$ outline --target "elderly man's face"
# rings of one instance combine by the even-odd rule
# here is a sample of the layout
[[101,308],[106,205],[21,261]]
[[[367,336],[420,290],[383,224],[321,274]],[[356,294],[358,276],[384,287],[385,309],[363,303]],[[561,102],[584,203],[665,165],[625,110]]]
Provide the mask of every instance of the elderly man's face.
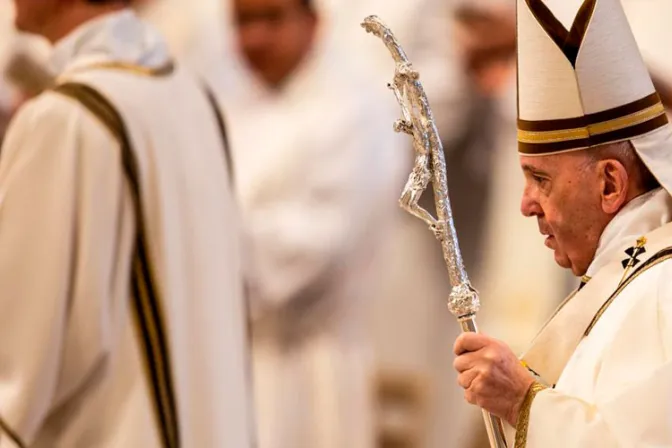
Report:
[[15,25],[21,31],[36,34],[40,34],[48,25],[50,20],[61,6],[62,0],[14,0],[16,12]]
[[562,267],[571,269],[574,274],[579,276],[585,273],[595,255],[601,234],[611,218],[601,207],[602,182],[595,170],[589,167],[588,158],[584,151],[578,151],[563,154],[537,157],[524,155],[520,157],[521,166],[525,175],[526,183],[522,199],[521,210],[526,217],[537,217],[540,233],[546,236],[545,245],[554,251],[555,260]]
[[314,13],[299,0],[234,0],[234,15],[236,22],[239,46],[241,51],[251,68],[271,86],[275,86],[283,82],[299,64],[308,51],[313,41],[316,25],[316,18]]

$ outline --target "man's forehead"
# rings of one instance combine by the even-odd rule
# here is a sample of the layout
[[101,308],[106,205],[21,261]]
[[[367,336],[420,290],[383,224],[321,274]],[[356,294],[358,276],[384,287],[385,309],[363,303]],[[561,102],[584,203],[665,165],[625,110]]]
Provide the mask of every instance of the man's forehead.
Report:
[[521,169],[525,172],[529,172],[548,171],[548,168],[553,166],[551,158],[554,156],[531,156],[521,155],[519,157]]
[[578,150],[561,153],[538,156],[520,155],[520,165],[524,172],[534,172],[557,173],[565,171],[574,172],[580,165],[584,163],[588,154],[585,150]]

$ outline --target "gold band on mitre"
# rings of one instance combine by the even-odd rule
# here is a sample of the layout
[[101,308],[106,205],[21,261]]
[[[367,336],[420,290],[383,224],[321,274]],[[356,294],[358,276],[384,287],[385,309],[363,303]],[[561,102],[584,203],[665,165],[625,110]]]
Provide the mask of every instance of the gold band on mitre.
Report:
[[630,139],[649,133],[668,124],[668,120],[665,109],[658,94],[654,93],[631,103],[601,112],[574,118],[537,121],[518,120],[518,139],[519,153],[527,155],[545,155],[560,152],[587,148]]

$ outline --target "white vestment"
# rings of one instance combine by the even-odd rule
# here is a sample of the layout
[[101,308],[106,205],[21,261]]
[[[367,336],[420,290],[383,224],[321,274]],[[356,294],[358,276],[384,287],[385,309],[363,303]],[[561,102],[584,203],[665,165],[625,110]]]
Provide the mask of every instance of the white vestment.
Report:
[[[530,448],[578,447],[659,447],[672,445],[672,426],[670,422],[672,398],[672,320],[672,264],[669,257],[661,258],[649,268],[639,274],[631,268],[626,275],[623,263],[631,259],[632,249],[643,235],[645,251],[639,253],[637,267],[672,245],[672,198],[666,190],[658,189],[634,200],[619,213],[603,232],[595,258],[587,273],[591,278],[581,290],[568,300],[537,338],[524,358],[542,380],[556,387],[539,392],[532,405],[526,446]],[[604,309],[597,312],[622,282],[624,275],[632,278]],[[514,437],[510,430],[509,441]]]
[[[3,422],[2,448],[17,448],[6,432],[12,429],[27,447],[72,448],[160,448],[161,444],[151,391],[153,383],[144,375],[147,356],[134,322],[130,270],[137,228],[131,193],[122,165],[120,146],[102,122],[70,98],[48,91],[30,102],[20,111],[8,134],[0,161],[0,288],[3,292],[0,319],[0,416]],[[230,190],[222,142],[213,111],[199,85],[179,68],[163,77],[148,76],[143,70],[165,66],[170,61],[161,37],[127,11],[98,18],[80,27],[56,45],[53,57],[54,72],[60,73],[60,82],[75,81],[93,86],[115,105],[126,125],[139,168],[140,188],[149,253],[162,295],[162,309],[182,447],[252,447],[248,380],[246,376],[245,327],[235,206]]]
[[254,352],[261,448],[367,448],[373,446],[371,351],[367,311],[379,285],[376,270],[391,219],[398,214],[397,199],[406,173],[401,170],[408,153],[405,138],[391,131],[396,114],[379,106],[381,100],[370,83],[362,82],[336,50],[319,40],[283,89],[272,93],[257,85],[224,93],[238,193],[250,250],[248,278],[250,294],[256,313]]

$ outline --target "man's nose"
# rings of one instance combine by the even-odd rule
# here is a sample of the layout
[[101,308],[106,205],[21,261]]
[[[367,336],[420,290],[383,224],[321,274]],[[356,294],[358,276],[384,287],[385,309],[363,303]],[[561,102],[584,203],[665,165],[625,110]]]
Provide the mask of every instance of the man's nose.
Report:
[[522,214],[526,217],[539,216],[543,214],[540,205],[536,199],[530,194],[527,188],[523,192],[520,209]]

